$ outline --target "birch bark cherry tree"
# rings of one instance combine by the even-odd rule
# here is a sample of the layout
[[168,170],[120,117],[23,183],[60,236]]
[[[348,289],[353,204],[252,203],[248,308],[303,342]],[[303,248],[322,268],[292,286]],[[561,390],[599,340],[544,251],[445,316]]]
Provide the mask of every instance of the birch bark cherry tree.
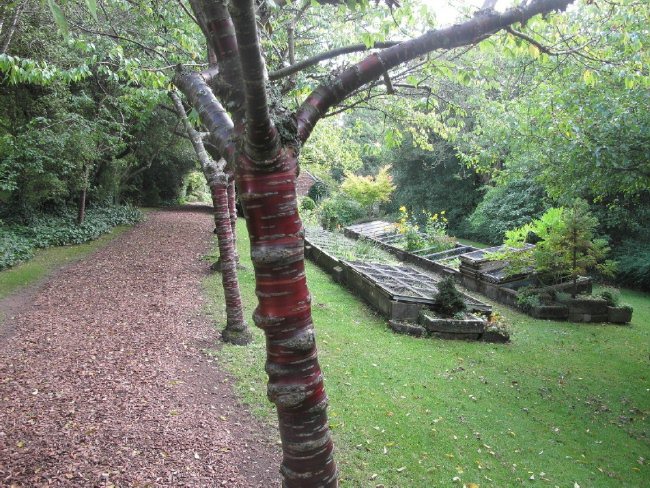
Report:
[[[270,87],[257,27],[256,8],[253,0],[190,0],[192,9],[211,50],[216,58],[216,69],[198,73],[179,70],[173,81],[195,108],[224,159],[233,164],[251,242],[251,256],[255,272],[258,305],[254,313],[254,322],[265,332],[267,349],[268,398],[276,405],[283,451],[281,471],[284,487],[337,487],[338,476],[326,414],[327,400],[318,359],[304,264],[303,243],[304,230],[297,211],[295,185],[300,147],[308,138],[317,122],[333,107],[367,84],[381,78],[389,78],[390,70],[434,51],[475,44],[514,23],[524,23],[533,16],[566,8],[572,0],[532,0],[501,13],[486,8],[464,23],[428,32],[418,37],[377,50],[361,61],[329,79],[312,92],[294,113],[286,109]],[[339,51],[319,55],[317,61],[340,55]],[[328,0],[321,3],[340,3]],[[295,72],[287,69],[287,76]]]
[[[220,267],[226,311],[226,325],[222,333],[222,339],[226,342],[238,345],[250,344],[252,337],[243,315],[242,301],[237,273],[237,257],[235,251],[234,224],[230,206],[231,202],[234,210],[234,184],[233,175],[226,172],[226,161],[221,157],[217,162],[208,153],[203,142],[203,135],[195,130],[188,118],[184,107],[178,94],[172,91],[170,95],[179,118],[183,121],[185,129],[199,160],[204,175],[211,193],[219,252]],[[236,223],[236,209],[234,220]]]

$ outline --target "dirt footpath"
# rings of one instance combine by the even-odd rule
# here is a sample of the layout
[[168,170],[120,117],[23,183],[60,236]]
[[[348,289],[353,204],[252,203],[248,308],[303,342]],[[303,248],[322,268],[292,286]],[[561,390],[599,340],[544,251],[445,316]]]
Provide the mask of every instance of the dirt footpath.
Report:
[[0,486],[76,486],[279,487],[277,433],[252,418],[236,399],[224,372],[202,355],[201,349],[216,342],[219,336],[203,314],[200,284],[210,265],[200,259],[209,249],[213,224],[210,214],[199,209],[152,212],[146,221],[83,260],[65,268],[42,285],[19,311],[11,310],[3,327],[11,331],[0,338]]

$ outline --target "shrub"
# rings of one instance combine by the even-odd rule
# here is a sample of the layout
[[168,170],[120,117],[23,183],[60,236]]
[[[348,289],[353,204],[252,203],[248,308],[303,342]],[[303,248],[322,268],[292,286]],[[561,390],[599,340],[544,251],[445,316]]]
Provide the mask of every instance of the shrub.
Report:
[[25,237],[17,234],[9,230],[3,230],[0,236],[0,270],[4,269],[26,260],[30,259],[33,255],[33,247],[30,241]]
[[308,192],[307,196],[316,202],[319,202],[326,198],[330,195],[330,191],[326,183],[318,179],[311,187]]
[[613,307],[617,306],[620,300],[620,290],[613,288],[609,287],[602,290],[598,293],[598,296],[605,300],[609,306]]
[[333,197],[324,200],[318,210],[321,225],[326,229],[331,230],[346,226],[363,217],[365,213],[361,205],[356,201],[343,194],[338,194]]
[[363,207],[373,209],[383,202],[388,202],[395,188],[392,182],[392,178],[389,173],[390,166],[384,166],[380,170],[376,177],[368,176],[359,176],[348,172],[341,186],[341,190],[351,198],[357,202]]
[[546,197],[543,188],[530,179],[521,179],[508,182],[503,185],[489,188],[482,200],[468,219],[463,233],[473,239],[491,244],[499,244],[503,239],[506,231],[522,226],[532,219],[540,216],[546,208]]
[[454,280],[450,277],[446,277],[437,284],[438,293],[435,297],[434,303],[437,311],[447,316],[453,316],[466,310],[466,304],[462,296],[455,286]]
[[517,304],[523,312],[530,312],[532,309],[541,305],[541,301],[540,297],[533,289],[529,288],[523,288],[519,290],[516,298]]
[[[506,260],[510,263],[509,273],[515,274],[531,267],[535,269],[541,281],[555,283],[566,277],[571,278],[574,286],[572,295],[576,295],[577,277],[595,269],[604,275],[612,275],[614,263],[604,258],[609,250],[607,240],[595,237],[595,230],[599,221],[589,212],[587,202],[577,198],[569,208],[551,208],[539,218],[530,223],[506,233],[505,244],[513,250],[497,253],[498,258]],[[533,236],[537,245],[531,250],[524,249],[525,244]]]
[[308,196],[304,196],[301,201],[300,204],[300,209],[305,210],[314,210],[317,206],[315,201],[311,198]]

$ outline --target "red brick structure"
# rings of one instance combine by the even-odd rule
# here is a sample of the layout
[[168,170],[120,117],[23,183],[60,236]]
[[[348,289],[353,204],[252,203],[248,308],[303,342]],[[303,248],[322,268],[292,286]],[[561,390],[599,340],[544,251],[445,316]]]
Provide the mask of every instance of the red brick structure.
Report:
[[317,181],[316,177],[313,176],[310,172],[303,168],[301,168],[300,173],[296,181],[296,196],[306,196],[311,188]]

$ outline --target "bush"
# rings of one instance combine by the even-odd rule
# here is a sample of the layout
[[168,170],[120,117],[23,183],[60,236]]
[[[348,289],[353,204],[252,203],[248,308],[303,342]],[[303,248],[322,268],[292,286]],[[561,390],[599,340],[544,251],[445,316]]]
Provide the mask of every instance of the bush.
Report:
[[300,209],[303,210],[309,210],[307,211],[313,210],[317,207],[316,203],[313,199],[308,196],[304,196],[301,201],[300,204]]
[[605,300],[609,306],[613,307],[617,306],[620,300],[620,291],[615,288],[608,287],[602,290],[598,293],[598,296]]
[[517,304],[522,311],[526,312],[530,312],[532,309],[541,305],[541,301],[540,297],[533,289],[527,288],[523,288],[519,290],[516,298]]
[[389,201],[395,187],[392,182],[392,178],[389,173],[390,166],[384,166],[380,170],[376,177],[368,176],[358,176],[348,172],[341,186],[341,190],[351,198],[367,209],[374,209],[381,203]]
[[330,195],[330,191],[326,183],[318,179],[311,187],[308,192],[307,196],[315,202],[319,202],[326,198]]
[[464,235],[475,240],[492,244],[501,244],[506,231],[519,227],[540,216],[547,207],[545,194],[543,188],[530,179],[522,179],[509,182],[504,185],[490,188],[481,202],[467,220],[463,230]]
[[465,312],[466,308],[466,304],[462,296],[455,286],[454,280],[450,277],[446,277],[437,284],[438,293],[435,297],[434,303],[437,311],[447,316],[453,316],[459,313]]
[[349,225],[365,216],[365,213],[361,205],[356,201],[342,194],[339,194],[324,201],[319,208],[320,223],[325,229],[332,230]]

